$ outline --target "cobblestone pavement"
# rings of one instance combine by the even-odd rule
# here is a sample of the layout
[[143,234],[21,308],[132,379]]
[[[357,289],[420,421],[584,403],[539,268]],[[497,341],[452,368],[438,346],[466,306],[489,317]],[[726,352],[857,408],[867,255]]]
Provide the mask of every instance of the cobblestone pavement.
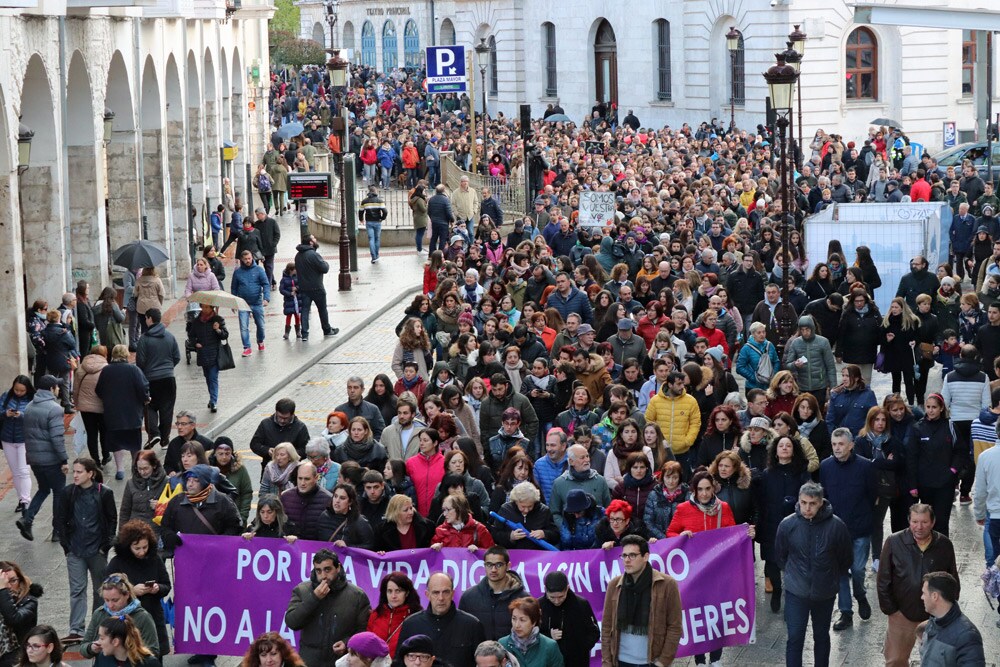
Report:
[[[357,374],[368,380],[379,372],[391,373],[389,366],[395,338],[394,332],[402,307],[398,306],[375,318],[356,334],[344,339],[335,350],[310,363],[291,380],[269,394],[253,399],[246,390],[232,389],[233,403],[241,405],[244,414],[218,431],[233,438],[246,462],[252,479],[259,474],[259,461],[248,449],[247,444],[259,421],[269,415],[277,398],[287,396],[296,400],[298,413],[313,434],[322,430],[325,415],[344,399],[347,376]],[[64,632],[68,615],[68,588],[63,557],[56,545],[39,540],[29,544],[20,539],[13,525],[13,498],[8,494],[0,503],[0,516],[9,517],[0,528],[0,559],[11,559],[26,565],[30,575],[47,588],[41,603],[41,618]],[[963,591],[960,605],[980,629],[986,642],[987,665],[996,665],[1000,654],[1000,633],[994,624],[999,615],[990,607],[978,586],[978,578],[983,568],[982,529],[975,525],[969,507],[956,507],[951,521]],[[758,586],[756,644],[726,649],[721,660],[728,665],[778,665],[784,662],[785,628],[780,614],[770,613],[762,584],[762,565],[758,562],[757,573]],[[833,635],[832,664],[874,666],[883,664],[881,653],[886,623],[875,602],[874,574],[868,573],[868,592],[875,609],[871,620],[863,623],[856,618],[854,628]],[[283,365],[275,364],[282,375],[289,372],[306,357],[288,354]],[[875,382],[876,393],[881,397],[890,390],[887,376],[878,376]],[[36,523],[36,535],[44,532],[50,517],[47,505]],[[170,656],[164,661],[167,667],[185,665],[184,657]],[[235,667],[240,661],[235,658],[219,658],[219,667]],[[108,483],[119,497],[124,483],[112,480]],[[805,662],[811,666],[811,639],[807,638]],[[931,391],[940,385],[939,373],[931,376]],[[693,659],[687,657],[675,664],[692,665]]]

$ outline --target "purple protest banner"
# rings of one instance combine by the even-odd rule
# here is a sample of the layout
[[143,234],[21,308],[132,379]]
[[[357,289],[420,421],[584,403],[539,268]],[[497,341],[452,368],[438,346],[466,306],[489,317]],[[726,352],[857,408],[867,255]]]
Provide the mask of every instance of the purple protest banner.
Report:
[[[280,539],[184,535],[184,545],[176,551],[175,612],[175,640],[177,653],[243,655],[255,637],[269,631],[279,632],[297,647],[297,637],[283,623],[292,587],[310,577],[312,555],[321,548],[331,548],[330,544],[300,540],[291,545]],[[683,607],[684,631],[678,653],[679,658],[752,641],[755,615],[754,571],[751,544],[744,525],[660,541],[650,545],[652,567],[671,575],[678,581]],[[347,579],[366,592],[373,605],[377,605],[379,585],[385,575],[398,569],[411,577],[423,601],[427,580],[431,574],[443,570],[454,578],[457,604],[461,592],[475,585],[485,575],[481,551],[474,555],[463,549],[393,551],[382,556],[362,549],[332,549],[340,556]],[[550,570],[564,570],[574,591],[589,601],[600,622],[608,581],[621,574],[621,549],[557,552],[510,550],[511,564],[532,596],[544,595],[542,580]],[[592,665],[600,665],[600,643],[592,650]]]

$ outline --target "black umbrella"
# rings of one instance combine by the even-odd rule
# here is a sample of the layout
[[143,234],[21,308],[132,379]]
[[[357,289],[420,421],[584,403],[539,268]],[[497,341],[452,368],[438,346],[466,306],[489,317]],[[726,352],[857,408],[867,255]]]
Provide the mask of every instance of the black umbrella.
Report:
[[112,258],[115,265],[124,267],[133,270],[140,268],[154,267],[167,261],[169,257],[167,250],[160,245],[146,240],[138,240],[126,244],[120,247],[113,252]]
[[896,128],[900,128],[903,126],[899,122],[893,119],[880,117],[881,118],[877,118],[870,122],[871,125],[883,126]]

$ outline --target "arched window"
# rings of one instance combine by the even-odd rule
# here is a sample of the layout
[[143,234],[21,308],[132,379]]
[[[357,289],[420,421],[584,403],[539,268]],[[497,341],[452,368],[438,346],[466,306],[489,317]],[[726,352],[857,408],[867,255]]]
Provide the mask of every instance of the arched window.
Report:
[[745,104],[745,48],[744,37],[740,31],[738,45],[734,56],[730,54],[730,70],[729,74],[730,82],[730,88],[733,99],[733,103],[738,106]]
[[421,53],[418,28],[415,22],[411,19],[406,22],[404,30],[404,66],[408,68],[418,68],[421,64]]
[[863,27],[859,27],[852,31],[848,37],[845,49],[845,71],[846,83],[845,90],[847,99],[861,99],[878,100],[878,46],[876,37],[870,29]]
[[558,94],[557,83],[556,37],[555,25],[549,21],[542,24],[545,71],[545,95],[549,97],[554,97]]
[[974,90],[974,74],[976,59],[976,31],[968,30],[962,30],[962,81],[961,88],[963,97],[972,97]]
[[489,56],[489,95],[494,96],[498,95],[498,67],[496,38],[492,35],[488,38]]
[[383,57],[383,72],[387,73],[398,67],[398,52],[396,30],[393,21],[386,21],[383,27],[382,39]]
[[456,45],[456,37],[454,24],[451,20],[446,18],[441,24],[440,31],[440,45]]
[[349,21],[344,24],[343,35],[343,43],[345,49],[353,50],[355,47],[354,25]]
[[370,21],[365,21],[362,28],[361,36],[362,64],[368,67],[374,68],[377,66],[376,57],[376,41],[374,27]]
[[313,27],[312,34],[312,39],[316,42],[325,47],[326,43],[326,35],[323,24],[316,22]]
[[664,19],[654,21],[654,30],[657,61],[657,100],[670,100],[672,96],[671,85],[670,22]]

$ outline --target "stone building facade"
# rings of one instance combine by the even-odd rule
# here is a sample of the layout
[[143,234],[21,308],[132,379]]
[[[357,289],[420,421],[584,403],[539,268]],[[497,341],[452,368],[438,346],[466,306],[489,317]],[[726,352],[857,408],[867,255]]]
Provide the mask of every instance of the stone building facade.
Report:
[[[113,280],[110,252],[125,243],[144,237],[169,249],[171,260],[159,268],[168,292],[190,269],[196,239],[200,239],[208,212],[220,202],[223,175],[230,176],[238,194],[246,191],[246,165],[262,154],[267,130],[268,19],[274,11],[268,0],[37,0],[0,0],[0,135],[6,139],[0,149],[0,268],[5,282],[0,292],[0,377],[9,378],[26,368],[25,308],[39,297],[56,307],[62,294],[82,279],[90,282],[92,299]],[[28,162],[19,165],[19,127],[33,131]],[[234,161],[222,160],[222,142],[232,142],[239,150]]]
[[[484,63],[487,101],[491,113],[516,114],[518,104],[530,103],[537,118],[548,103],[558,100],[572,119],[584,118],[598,98],[617,101],[623,115],[632,108],[642,123],[654,126],[692,124],[715,117],[728,122],[732,107],[738,126],[752,128],[763,121],[766,86],[761,74],[774,63],[774,53],[782,50],[795,22],[809,35],[802,71],[804,136],[809,137],[818,128],[856,138],[866,130],[870,120],[881,116],[899,120],[910,135],[933,151],[941,147],[943,122],[954,121],[961,140],[975,132],[973,89],[974,36],[965,30],[855,25],[852,0],[622,0],[338,0],[337,46],[348,48],[354,61],[370,63],[382,70],[431,44],[465,44],[469,49],[485,38],[492,50]],[[330,43],[324,0],[300,0],[302,36]],[[880,4],[997,11],[995,0],[874,0]],[[742,33],[736,58],[727,51],[725,35],[732,26]],[[482,81],[478,64],[474,68],[477,89]]]

